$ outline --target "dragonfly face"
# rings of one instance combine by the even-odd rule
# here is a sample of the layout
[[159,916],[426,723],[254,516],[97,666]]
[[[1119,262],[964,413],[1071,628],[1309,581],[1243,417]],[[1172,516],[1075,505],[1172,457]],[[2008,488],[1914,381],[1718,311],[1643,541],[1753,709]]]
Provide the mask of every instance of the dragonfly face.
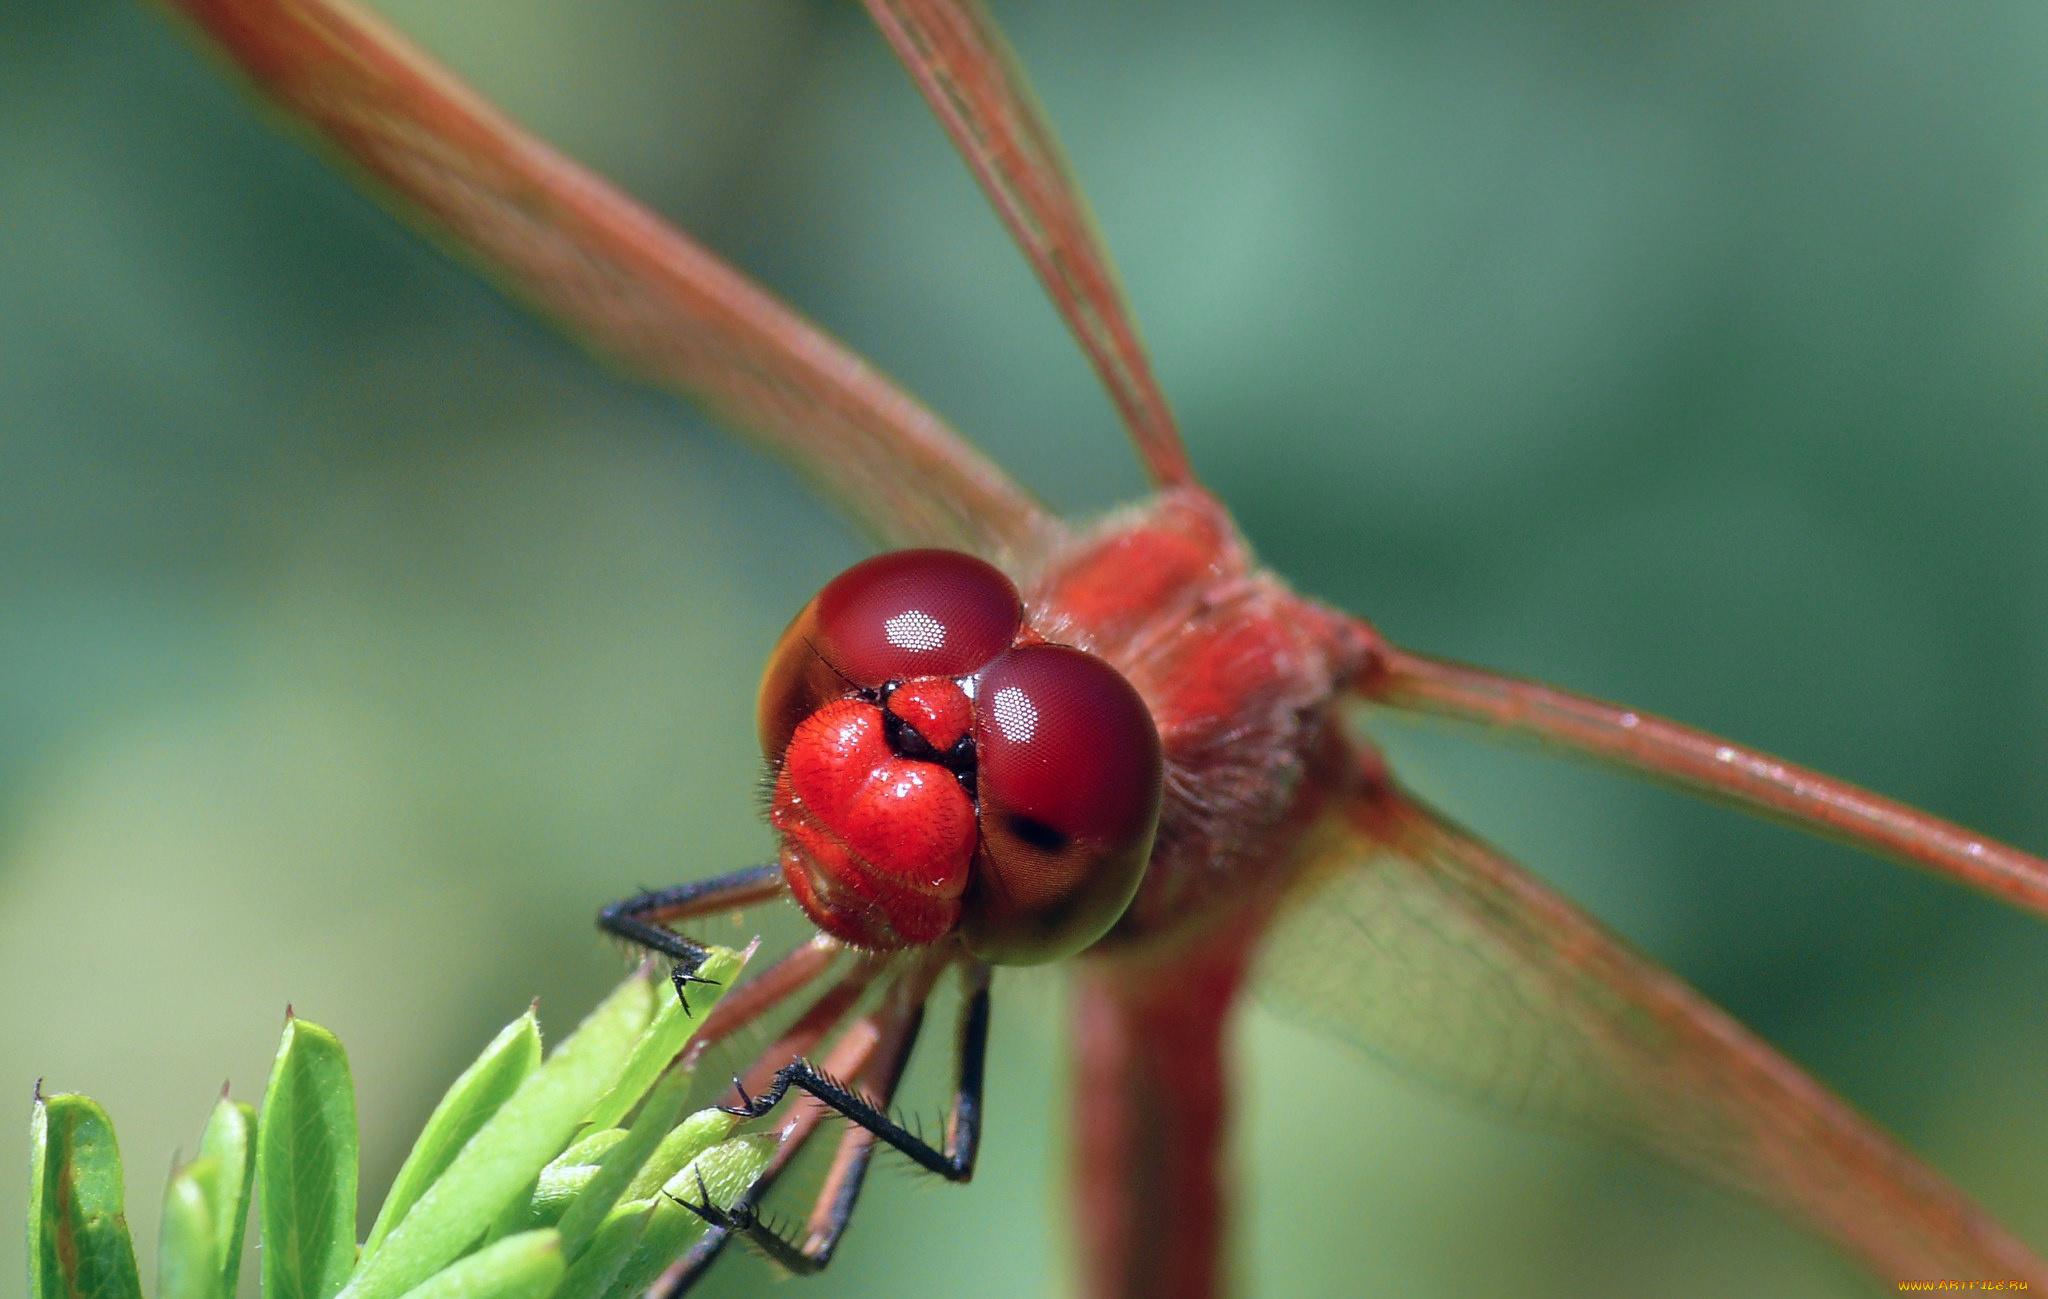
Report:
[[934,943],[956,933],[974,955],[996,964],[1033,964],[1067,957],[1097,941],[1120,918],[1144,874],[1159,814],[1162,768],[1159,738],[1143,701],[1117,671],[1087,651],[1047,641],[1025,624],[1019,593],[1006,576],[986,562],[957,552],[926,549],[886,554],[857,565],[829,583],[783,634],[766,668],[759,709],[763,750],[777,771],[770,819],[783,839],[780,863],[793,897],[820,929],[864,950],[890,950]]

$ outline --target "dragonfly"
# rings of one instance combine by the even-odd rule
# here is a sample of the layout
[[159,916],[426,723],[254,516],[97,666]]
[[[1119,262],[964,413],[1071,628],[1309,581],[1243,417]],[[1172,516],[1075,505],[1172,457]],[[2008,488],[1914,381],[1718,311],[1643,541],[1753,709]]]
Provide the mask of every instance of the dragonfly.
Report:
[[[957,0],[871,0],[867,6],[1014,236],[1103,382],[1156,489],[1148,499],[1093,526],[1058,520],[916,401],[688,237],[516,126],[379,21],[330,0],[174,0],[274,102],[358,167],[394,202],[520,298],[633,373],[692,394],[768,452],[791,462],[883,545],[982,563],[1014,592],[1018,615],[985,658],[924,676],[989,686],[991,717],[1007,657],[1044,646],[1084,655],[1134,692],[1157,746],[1156,815],[1141,838],[1149,850],[1108,900],[991,909],[979,875],[962,886],[962,918],[859,924],[843,880],[793,848],[775,865],[633,898],[605,912],[611,930],[678,958],[678,994],[687,997],[694,943],[671,926],[791,890],[834,939],[793,952],[725,1004],[728,1021],[825,986],[741,1084],[738,1108],[765,1115],[792,1090],[812,1098],[788,1143],[808,1141],[826,1108],[853,1120],[805,1233],[786,1238],[739,1209],[704,1208],[715,1228],[661,1287],[679,1293],[738,1237],[801,1272],[830,1262],[878,1142],[955,1181],[973,1173],[993,968],[1057,957],[1072,965],[1079,1109],[1074,1158],[1082,1275],[1092,1293],[1202,1295],[1221,1289],[1228,1224],[1218,1165],[1230,1113],[1222,1062],[1230,1013],[1252,986],[1450,1090],[1513,1110],[1607,1131],[1803,1223],[1882,1276],[2048,1277],[2028,1248],[1907,1151],[1725,1014],[1403,786],[1348,715],[1358,704],[1463,720],[1561,748],[1926,868],[2029,910],[2048,913],[2048,862],[1844,782],[1647,713],[1421,654],[1389,642],[1365,622],[1297,595],[1257,564],[1190,460],[1078,187],[1013,55],[985,11]],[[886,1103],[916,1039],[924,995],[946,974],[964,985],[955,1106],[944,1139],[930,1144],[892,1121]],[[818,704],[857,700],[890,727],[902,675],[865,676],[823,652],[770,683],[762,730],[777,770]],[[975,765],[945,772],[975,776],[979,836],[1005,833],[1032,851],[1031,826],[990,822],[1008,787],[987,768],[996,734],[979,729]],[[1146,729],[1126,715],[1113,734],[1141,752]],[[871,983],[885,994],[850,1023],[841,1022]],[[1095,751],[1073,743],[1057,750],[1072,765]],[[1058,799],[1026,820],[1057,822]]]

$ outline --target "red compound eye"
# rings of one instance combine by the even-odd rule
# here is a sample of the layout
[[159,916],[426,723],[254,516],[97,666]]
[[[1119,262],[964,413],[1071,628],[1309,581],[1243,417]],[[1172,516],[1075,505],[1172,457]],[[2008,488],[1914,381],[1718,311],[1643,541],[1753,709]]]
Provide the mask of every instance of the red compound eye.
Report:
[[997,964],[1029,964],[1055,960],[1083,949],[1107,932],[1131,901],[1149,858],[1160,807],[1163,762],[1157,729],[1143,701],[1121,675],[1098,658],[1071,647],[1041,644],[1016,648],[989,666],[980,677],[975,700],[981,842],[961,919],[962,932],[974,953]]
[[818,653],[856,686],[871,687],[919,676],[961,676],[975,671],[1009,648],[1021,623],[1021,602],[1014,586],[999,570],[972,556],[944,550],[913,550],[883,554],[852,567],[825,587],[817,597]]
[[875,689],[891,681],[970,675],[1010,648],[1022,622],[1021,601],[1013,584],[999,570],[979,559],[952,551],[924,549],[886,553],[852,567],[828,584],[794,620],[771,657],[759,703],[759,725],[765,754],[778,761],[798,725],[822,704],[860,688]]

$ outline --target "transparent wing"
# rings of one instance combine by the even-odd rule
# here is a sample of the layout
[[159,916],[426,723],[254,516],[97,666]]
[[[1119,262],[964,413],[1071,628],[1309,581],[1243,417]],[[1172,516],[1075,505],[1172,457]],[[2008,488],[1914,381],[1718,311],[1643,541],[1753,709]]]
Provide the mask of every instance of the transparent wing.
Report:
[[1191,483],[1195,479],[1170,408],[1158,384],[1105,246],[1048,121],[1001,32],[977,0],[865,0],[872,16],[902,60],[1033,266],[1104,383],[1153,481],[1161,487]]
[[1669,720],[1538,683],[1384,646],[1373,669],[1354,686],[1362,696],[1390,708],[1457,718],[1561,748],[1941,874],[2041,915],[2048,915],[2048,862],[1912,807],[1882,797],[1854,785]]
[[638,204],[529,136],[378,20],[340,0],[169,0],[279,107],[367,177],[403,214],[596,351],[643,378],[689,391],[767,450],[793,463],[884,543],[945,545],[990,554],[1023,548],[1052,520],[1017,486],[932,414],[851,353],[733,268]]
[[1368,779],[1316,834],[1306,872],[1281,913],[1260,957],[1258,988],[1281,1011],[1354,1042],[1447,1089],[1518,1114],[1603,1130],[1804,1221],[1885,1277],[2022,1277],[2048,1283],[2048,1266],[1932,1170],[1672,974],[1638,954],[1508,859],[1382,782]]

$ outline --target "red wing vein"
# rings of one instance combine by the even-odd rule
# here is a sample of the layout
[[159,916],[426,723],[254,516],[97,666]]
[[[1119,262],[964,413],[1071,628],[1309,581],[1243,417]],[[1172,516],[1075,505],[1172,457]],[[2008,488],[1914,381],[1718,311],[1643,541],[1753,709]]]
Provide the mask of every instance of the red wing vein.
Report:
[[691,392],[765,449],[792,462],[885,543],[946,545],[991,554],[1022,551],[1054,523],[1017,486],[921,405],[770,294],[640,205],[527,135],[376,19],[339,0],[172,0],[287,113],[371,179],[403,212],[520,298],[638,376]]
[[1105,385],[1151,477],[1158,486],[1188,485],[1195,480],[1171,408],[1158,384],[1105,245],[1049,123],[1003,35],[977,0],[866,0],[872,17],[898,54],[1036,272]]
[[1386,707],[1459,719],[1530,738],[1913,865],[1924,867],[2041,915],[2048,915],[2048,861],[1846,782],[1663,718],[1530,681],[1386,646],[1374,670],[1355,685],[1362,696]]
[[1385,786],[1369,786],[1315,844],[1303,882],[1280,916],[1261,958],[1259,984],[1275,1005],[1459,1094],[1511,1112],[1612,1134],[1801,1219],[1885,1276],[2012,1276],[2048,1280],[2048,1266],[1932,1170],[1676,977],[1630,949],[1502,855]]

